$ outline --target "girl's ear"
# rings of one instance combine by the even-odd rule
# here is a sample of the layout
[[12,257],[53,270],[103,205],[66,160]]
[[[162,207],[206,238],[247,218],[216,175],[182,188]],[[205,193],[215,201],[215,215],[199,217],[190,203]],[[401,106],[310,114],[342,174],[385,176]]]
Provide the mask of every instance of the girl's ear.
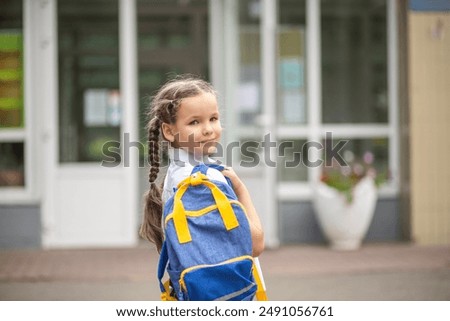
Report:
[[173,129],[171,124],[166,123],[162,123],[161,128],[162,134],[164,138],[165,139],[170,142],[174,142],[175,141],[175,137]]

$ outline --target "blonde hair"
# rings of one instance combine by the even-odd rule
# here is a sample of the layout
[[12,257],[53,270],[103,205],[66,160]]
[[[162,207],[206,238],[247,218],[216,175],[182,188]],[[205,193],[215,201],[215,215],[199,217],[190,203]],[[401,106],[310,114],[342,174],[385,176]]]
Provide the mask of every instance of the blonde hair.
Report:
[[179,76],[169,81],[161,87],[151,101],[148,116],[149,121],[147,125],[148,135],[148,148],[150,168],[149,175],[149,190],[146,194],[144,204],[144,216],[140,231],[141,236],[156,245],[158,251],[160,251],[164,237],[162,225],[162,216],[163,206],[162,202],[161,189],[155,182],[158,176],[160,164],[161,142],[162,135],[161,128],[162,123],[175,124],[177,113],[181,105],[183,98],[193,97],[203,93],[211,93],[217,96],[211,84],[199,78],[189,75]]

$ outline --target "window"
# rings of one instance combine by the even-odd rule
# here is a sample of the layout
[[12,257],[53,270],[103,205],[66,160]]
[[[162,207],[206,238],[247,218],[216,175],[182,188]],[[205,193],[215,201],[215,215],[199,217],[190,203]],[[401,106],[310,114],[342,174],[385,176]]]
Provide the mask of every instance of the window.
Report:
[[101,0],[89,1],[77,1],[63,0],[58,2],[59,54],[59,91],[60,95],[59,120],[59,159],[61,163],[76,162],[90,162],[101,161],[103,157],[102,150],[103,145],[109,141],[120,142],[121,107],[119,85],[119,50],[118,27],[118,1]]
[[[295,154],[301,151],[308,152],[308,148],[301,148],[309,141],[316,141],[325,146],[324,142],[327,132],[331,132],[334,141],[343,140],[349,141],[339,153],[361,158],[367,150],[373,154],[376,169],[383,172],[388,171],[395,175],[397,142],[396,124],[393,110],[398,107],[392,103],[393,92],[388,94],[389,64],[388,44],[389,32],[395,32],[392,22],[388,21],[388,2],[384,0],[374,0],[367,4],[352,0],[335,1],[331,0],[321,0],[320,7],[313,1],[278,0],[277,55],[277,126],[279,146],[287,142],[294,145],[295,149],[286,149],[283,157],[279,157],[278,176],[280,196],[290,200],[307,191],[305,183],[318,179],[318,168],[304,166],[302,162],[294,168],[285,165],[291,160],[295,161]],[[318,9],[308,10],[308,14],[317,15],[308,20],[313,21],[319,18],[319,29],[306,24],[306,4]],[[309,155],[302,155],[300,159],[308,161],[308,156],[314,161],[318,157],[323,157],[323,150]],[[309,82],[308,72],[321,75],[319,83]],[[307,41],[308,37],[314,40],[321,39],[317,49],[306,48],[315,41]],[[319,64],[311,64],[312,56],[320,57]],[[312,29],[320,30],[320,34],[312,33]],[[395,191],[396,186],[390,186],[388,190]],[[316,103],[319,94],[321,103]],[[316,98],[314,103],[309,102],[312,98]]]
[[387,123],[388,119],[387,90],[387,38],[386,0],[375,0],[367,4],[360,1],[348,0],[341,1],[323,0],[321,9],[322,79],[322,122],[327,123]]
[[259,18],[260,12],[260,1],[248,0],[246,1],[239,1],[239,46],[240,50],[239,55],[239,77],[238,98],[237,102],[239,115],[237,121],[244,127],[250,126],[254,130],[254,126],[257,126],[257,122],[258,116],[261,112],[261,71],[260,66],[261,60],[260,49],[261,51],[260,34],[260,23]]
[[387,0],[373,0],[368,4],[353,0],[334,1],[328,0],[321,0],[321,64],[322,86],[322,104],[321,119],[323,131],[333,132],[334,138],[350,140],[342,151],[346,150],[358,158],[363,157],[364,152],[371,152],[374,156],[374,166],[381,171],[388,171],[394,162],[392,152],[399,146],[391,146],[396,134],[394,130],[390,130],[390,126],[395,128],[394,120],[389,118],[389,110],[398,107],[389,105],[388,96],[388,27]]
[[277,158],[278,180],[284,182],[290,182],[307,181],[308,177],[307,167],[306,167],[308,156],[307,152],[308,146],[307,141],[294,138],[286,138],[281,141],[279,145]]
[[24,186],[24,142],[2,142],[0,145],[0,154],[2,155],[0,161],[0,187]]
[[22,1],[10,1],[2,1],[2,9],[0,13],[0,156],[0,190],[9,187],[26,187],[25,166],[25,146],[26,146],[24,94],[23,86],[24,82],[23,67],[24,54],[23,47]]
[[[340,151],[340,155],[342,156],[345,161],[362,161],[366,152],[370,152],[373,156],[374,166],[375,170],[379,173],[388,173],[389,165],[389,139],[382,137],[379,138],[375,137],[373,138],[359,138],[345,139],[347,142]],[[333,137],[333,140],[338,140],[341,138]],[[328,159],[327,160],[330,164],[332,160]],[[323,140],[323,145],[327,144]]]
[[308,178],[308,169],[306,165],[307,156],[307,132],[304,127],[308,125],[308,116],[306,90],[306,35],[306,1],[279,0],[277,37],[277,117],[279,146],[278,153],[278,182],[285,183],[306,182]]

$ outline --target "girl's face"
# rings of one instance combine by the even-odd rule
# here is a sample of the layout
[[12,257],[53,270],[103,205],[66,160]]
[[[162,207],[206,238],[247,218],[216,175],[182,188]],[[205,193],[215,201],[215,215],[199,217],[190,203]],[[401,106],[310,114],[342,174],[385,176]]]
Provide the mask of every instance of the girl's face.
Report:
[[178,109],[177,114],[177,121],[173,124],[168,124],[164,123],[162,127],[165,138],[171,142],[174,147],[181,148],[196,156],[210,155],[216,152],[216,145],[220,140],[222,129],[220,121],[220,116],[216,97],[210,93],[203,93],[196,96],[182,99],[181,104]]

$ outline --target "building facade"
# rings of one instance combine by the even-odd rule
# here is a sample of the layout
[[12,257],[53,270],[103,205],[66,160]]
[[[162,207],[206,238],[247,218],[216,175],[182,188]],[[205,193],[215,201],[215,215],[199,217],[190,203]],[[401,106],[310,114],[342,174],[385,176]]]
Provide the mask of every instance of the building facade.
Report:
[[[366,241],[416,241],[420,243],[450,243],[450,206],[445,195],[449,182],[449,169],[432,170],[425,155],[435,155],[436,149],[445,154],[449,99],[447,90],[449,61],[443,55],[449,47],[449,8],[445,1],[430,9],[426,1],[284,0],[81,0],[1,1],[0,20],[0,153],[0,247],[81,247],[132,246],[137,243],[143,195],[148,187],[147,178],[145,115],[151,96],[163,82],[177,74],[188,73],[199,75],[211,81],[218,91],[225,132],[220,156],[239,173],[248,185],[262,219],[268,247],[291,243],[321,243],[325,240],[316,219],[312,204],[312,186],[320,179],[321,167],[307,165],[312,161],[325,158],[321,149],[311,147],[313,142],[325,146],[331,132],[333,142],[348,141],[341,151],[348,159],[372,152],[377,170],[390,170],[391,180],[380,188],[376,210]],[[421,68],[423,61],[432,57],[435,64],[431,70]],[[431,112],[424,112],[422,105],[425,97],[434,97],[428,108]],[[439,87],[429,82],[439,76]],[[431,51],[420,50],[425,42]]]

